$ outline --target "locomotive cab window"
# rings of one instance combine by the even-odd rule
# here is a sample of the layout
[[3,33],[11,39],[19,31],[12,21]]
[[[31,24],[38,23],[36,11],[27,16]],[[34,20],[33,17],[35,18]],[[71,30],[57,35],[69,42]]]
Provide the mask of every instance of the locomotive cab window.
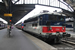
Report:
[[57,21],[57,16],[55,15],[49,15],[49,20],[52,21]]
[[34,24],[34,22],[32,25],[33,28]]
[[65,20],[63,16],[58,16],[59,21],[64,21]]

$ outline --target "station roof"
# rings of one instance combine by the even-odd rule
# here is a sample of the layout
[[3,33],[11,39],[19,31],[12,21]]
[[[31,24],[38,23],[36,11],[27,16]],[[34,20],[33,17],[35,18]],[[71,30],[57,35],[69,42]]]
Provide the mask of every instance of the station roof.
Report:
[[[7,10],[7,6],[12,6],[10,7],[11,9],[10,11],[11,11],[12,14],[12,21],[13,21],[13,23],[16,23],[19,20],[24,17],[25,15],[28,14],[30,11],[34,9],[36,4],[39,4],[39,5],[52,6],[52,7],[56,7],[57,6],[57,8],[63,8],[63,9],[68,10],[64,13],[69,12],[69,11],[72,12],[74,10],[68,5],[68,6],[66,6],[67,4],[63,2],[63,0],[58,0],[58,1],[57,0],[45,0],[45,2],[43,2],[44,0],[36,0],[34,1],[34,0],[31,1],[31,0],[29,1],[29,0],[13,0],[12,1],[10,0],[11,5],[9,5],[9,0],[2,0],[2,2],[0,2],[0,17],[6,20],[6,21],[9,21],[9,17],[5,17],[4,14],[7,13],[8,10]],[[8,2],[6,3],[6,2]],[[19,4],[19,3],[21,3]],[[62,2],[61,2],[62,1]],[[65,6],[64,6],[65,5]],[[63,7],[62,7],[63,6]]]
[[[28,13],[35,8],[35,5],[33,4],[13,4],[11,1],[11,10],[10,11],[12,12],[10,12],[12,15],[11,19],[12,17],[12,23],[14,23],[14,24],[19,20],[22,18]],[[9,18],[9,16],[4,16],[4,14],[8,14],[10,13],[6,11],[8,11],[5,4],[6,3],[0,2],[0,17],[7,21],[9,21],[10,16]]]
[[63,0],[67,3],[75,10],[75,0]]

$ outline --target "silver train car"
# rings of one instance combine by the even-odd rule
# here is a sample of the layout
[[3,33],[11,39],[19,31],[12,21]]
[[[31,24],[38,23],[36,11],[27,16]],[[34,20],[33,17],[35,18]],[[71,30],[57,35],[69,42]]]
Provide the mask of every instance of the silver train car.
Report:
[[67,22],[65,23],[66,25],[66,31],[73,31],[73,22]]
[[0,29],[3,29],[7,27],[7,24],[6,24],[1,21],[0,22]]

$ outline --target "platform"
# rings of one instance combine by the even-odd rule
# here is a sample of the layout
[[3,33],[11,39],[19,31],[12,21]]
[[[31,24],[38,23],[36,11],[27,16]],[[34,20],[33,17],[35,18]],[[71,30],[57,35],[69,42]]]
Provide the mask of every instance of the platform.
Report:
[[0,50],[57,50],[57,49],[53,47],[38,39],[24,32],[23,31],[18,29],[14,27],[12,30],[10,39],[8,36],[7,29],[0,30]]
[[7,34],[7,29],[0,30],[0,50],[39,50],[39,48],[32,43],[25,35],[26,34],[24,34],[19,30],[15,28],[12,30],[11,37],[9,38]]

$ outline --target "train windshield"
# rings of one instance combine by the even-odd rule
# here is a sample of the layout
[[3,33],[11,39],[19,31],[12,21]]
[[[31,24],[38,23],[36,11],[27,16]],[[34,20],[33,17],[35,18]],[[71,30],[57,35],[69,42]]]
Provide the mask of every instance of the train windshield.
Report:
[[42,25],[46,25],[48,21],[49,22],[50,22],[51,25],[62,25],[65,21],[65,16],[63,16],[59,15],[61,16],[57,15],[45,14],[40,16],[40,22],[39,20],[40,23],[38,24]]
[[53,15],[49,15],[49,19],[48,17],[49,21],[56,21],[63,22],[65,20],[63,16]]

